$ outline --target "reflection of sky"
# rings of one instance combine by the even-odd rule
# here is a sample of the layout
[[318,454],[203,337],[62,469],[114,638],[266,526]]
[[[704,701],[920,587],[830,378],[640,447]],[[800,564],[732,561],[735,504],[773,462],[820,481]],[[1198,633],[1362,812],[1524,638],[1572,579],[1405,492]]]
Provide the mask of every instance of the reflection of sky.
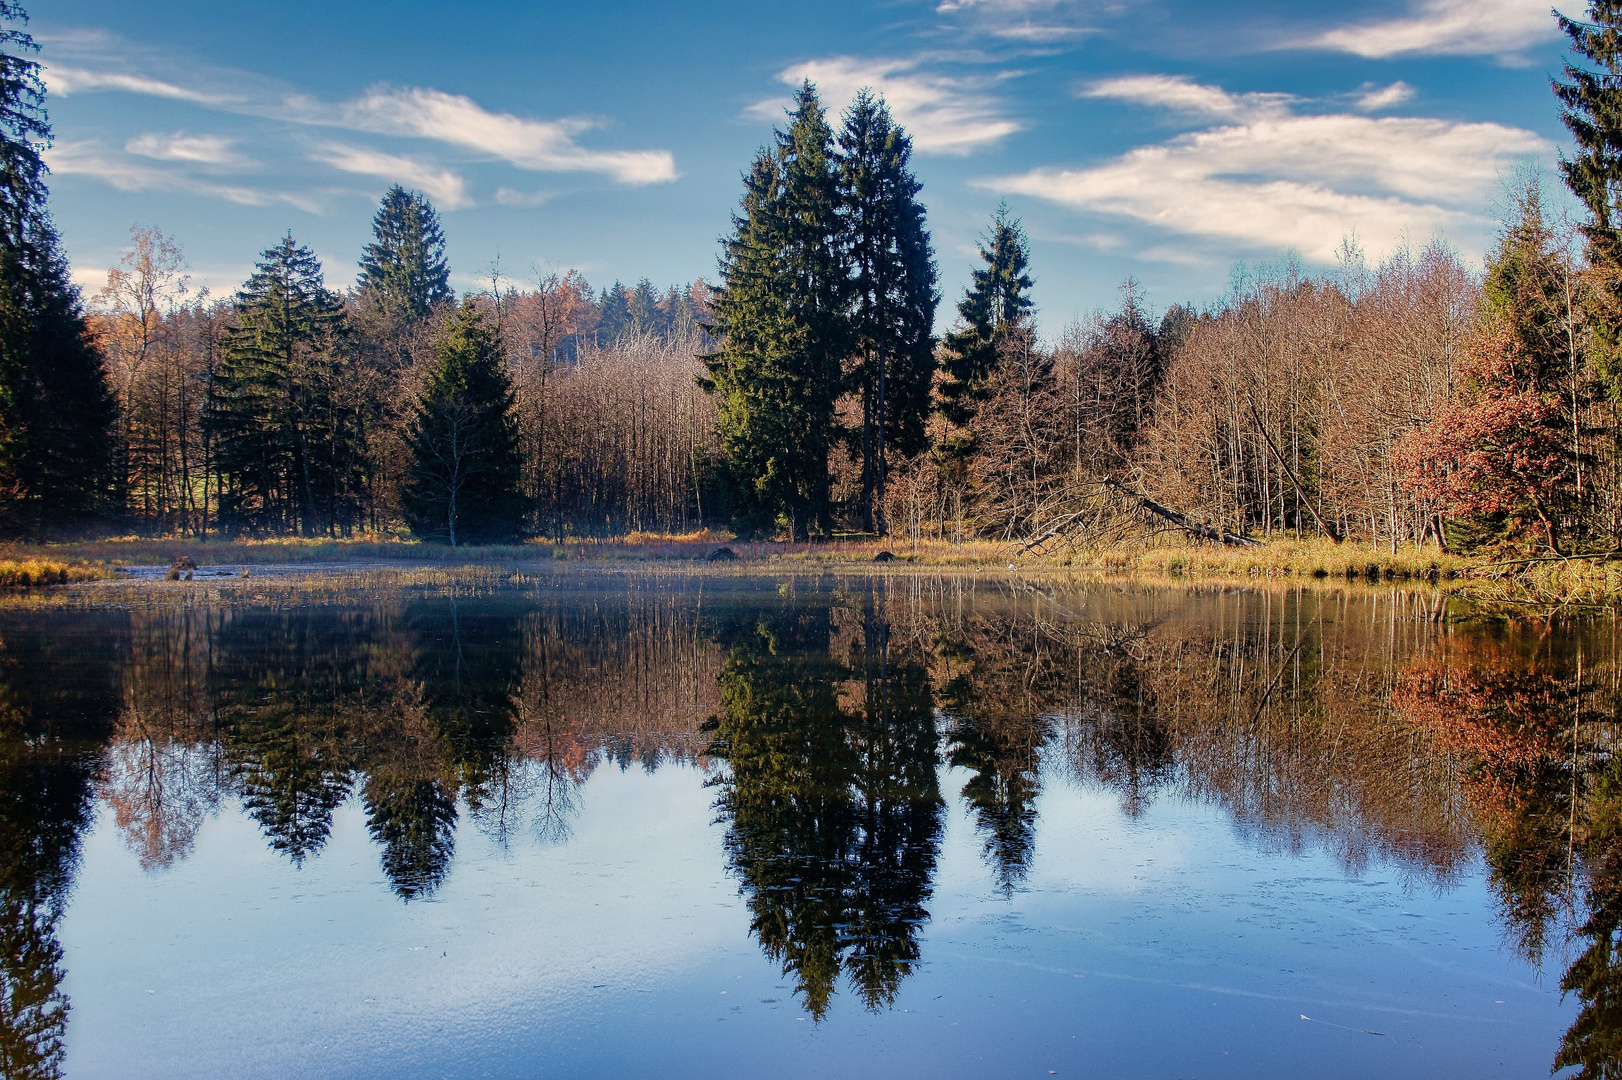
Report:
[[572,840],[550,848],[519,836],[505,853],[464,820],[450,877],[431,901],[403,904],[391,893],[355,802],[337,814],[328,848],[297,871],[267,848],[253,823],[231,807],[203,827],[194,854],[168,871],[144,875],[103,814],[88,842],[62,936],[71,998],[66,1069],[69,1077],[750,1076],[1159,1076],[1544,1076],[1572,1010],[1560,1004],[1556,977],[1541,980],[1507,955],[1477,867],[1445,894],[1376,864],[1350,882],[1327,854],[1257,854],[1219,810],[1166,798],[1128,821],[1113,797],[1053,784],[1041,800],[1036,852],[1027,886],[1006,901],[993,891],[972,822],[955,796],[968,774],[942,773],[951,803],[919,971],[904,982],[893,1010],[869,1015],[849,993],[838,994],[826,1022],[813,1025],[748,933],[748,911],[723,869],[722,832],[699,770],[671,766],[655,772],[600,770],[585,784]]

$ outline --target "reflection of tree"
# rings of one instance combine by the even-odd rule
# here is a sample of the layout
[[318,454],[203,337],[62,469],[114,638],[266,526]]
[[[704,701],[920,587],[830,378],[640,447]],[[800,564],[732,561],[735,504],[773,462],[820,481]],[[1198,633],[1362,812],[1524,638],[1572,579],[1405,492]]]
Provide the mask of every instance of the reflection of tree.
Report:
[[974,772],[962,790],[984,839],[984,852],[999,888],[1010,893],[1027,875],[1034,846],[1037,813],[1035,801],[1040,791],[1040,750],[1053,733],[1048,711],[1054,706],[1060,682],[1054,669],[1051,645],[1035,625],[1026,622],[992,629],[981,623],[941,639],[935,653],[943,671],[938,692],[946,722],[949,764]]
[[343,733],[320,721],[324,719],[282,702],[244,711],[233,718],[229,759],[247,811],[259,824],[275,850],[285,853],[296,865],[323,847],[330,833],[332,813],[347,798],[351,784],[351,768],[340,737]]
[[870,1009],[888,1005],[918,958],[917,929],[925,922],[944,809],[936,782],[936,743],[927,673],[915,658],[890,651],[887,627],[869,606],[862,614],[862,638],[852,646],[853,664],[841,664],[830,652],[831,610],[824,600],[762,612],[756,625],[722,631],[730,643],[721,675],[721,711],[711,724],[716,737],[710,750],[731,766],[717,806],[728,823],[729,864],[742,881],[752,915],[752,929],[766,954],[792,973],[807,1011],[822,1018],[841,970]]
[[33,640],[0,642],[0,1076],[22,1080],[45,1080],[61,1076],[63,1045],[69,1002],[60,985],[65,974],[55,928],[66,906],[83,834],[91,824],[97,747],[106,736],[105,723],[118,710],[111,665],[104,650],[80,656],[84,641],[60,624],[55,635],[34,633]]
[[201,824],[215,810],[221,796],[222,770],[205,688],[208,627],[218,617],[210,611],[185,608],[146,613],[134,622],[122,674],[122,705],[97,791],[113,811],[117,828],[146,871],[168,866],[189,853]]
[[[1393,698],[1401,714],[1424,729],[1464,766],[1460,785],[1480,829],[1491,882],[1514,939],[1530,961],[1540,962],[1552,933],[1567,925],[1584,948],[1565,973],[1561,990],[1576,995],[1580,1013],[1563,1039],[1553,1069],[1575,1068],[1582,1078],[1622,1077],[1622,788],[1622,764],[1610,751],[1618,730],[1614,642],[1597,649],[1578,635],[1557,652],[1547,633],[1516,626],[1499,632],[1462,635],[1407,668]],[[1597,653],[1608,658],[1604,669],[1584,664],[1580,657]]]

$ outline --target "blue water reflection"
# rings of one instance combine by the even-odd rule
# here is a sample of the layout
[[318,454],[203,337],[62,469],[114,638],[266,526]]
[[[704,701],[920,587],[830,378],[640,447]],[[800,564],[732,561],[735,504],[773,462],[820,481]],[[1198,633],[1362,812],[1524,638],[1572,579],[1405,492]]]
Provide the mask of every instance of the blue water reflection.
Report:
[[[403,592],[338,603],[0,611],[6,995],[0,1015],[5,1076],[1440,1076],[1546,1075],[1554,1058],[1607,1076],[1609,972],[1603,961],[1608,750],[1616,702],[1611,624],[1534,629],[1448,625],[1424,596],[1079,588],[1046,593],[985,583],[924,580],[762,582],[628,579],[552,582],[461,597]],[[1556,711],[1577,733],[1549,727],[1558,762],[1527,732]]]

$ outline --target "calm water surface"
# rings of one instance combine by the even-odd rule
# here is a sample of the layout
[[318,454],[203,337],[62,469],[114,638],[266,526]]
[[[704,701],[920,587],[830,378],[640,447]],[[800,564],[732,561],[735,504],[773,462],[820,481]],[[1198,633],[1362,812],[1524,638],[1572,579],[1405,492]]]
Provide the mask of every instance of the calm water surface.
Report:
[[0,610],[0,1076],[25,1077],[1445,1077],[1615,1076],[1622,1067],[1622,767],[1611,753],[1620,692],[1615,624],[1458,623],[1422,594],[1024,586],[971,579],[708,579],[576,574],[501,588],[373,590],[312,601],[268,590],[179,603],[174,589],[135,605],[81,601]]

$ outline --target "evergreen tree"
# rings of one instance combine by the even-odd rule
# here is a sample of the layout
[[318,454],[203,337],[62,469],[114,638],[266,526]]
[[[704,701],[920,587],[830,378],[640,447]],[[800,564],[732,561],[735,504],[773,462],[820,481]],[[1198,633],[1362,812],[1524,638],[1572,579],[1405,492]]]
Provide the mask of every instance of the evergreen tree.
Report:
[[325,287],[321,266],[311,249],[296,244],[290,233],[278,245],[263,252],[254,274],[237,294],[234,307],[238,321],[225,340],[209,406],[206,426],[215,440],[221,522],[227,527],[259,532],[294,530],[306,536],[350,530],[357,519],[366,466],[355,380],[350,370],[343,301]]
[[[110,495],[116,406],[100,359],[89,341],[81,304],[47,208],[46,167],[40,152],[51,143],[38,64],[26,55],[37,50],[30,36],[19,28],[0,28],[0,531],[38,536],[76,523],[105,508]],[[11,0],[0,0],[0,21],[26,22],[26,12]]]
[[943,365],[948,376],[941,390],[943,414],[955,424],[967,425],[998,364],[999,347],[1014,332],[1026,327],[1032,303],[1028,294],[1034,283],[1029,274],[1029,247],[1019,220],[1012,218],[1005,202],[993,218],[991,231],[979,249],[985,266],[972,272],[972,281],[958,307],[961,327],[946,337]]
[[365,246],[360,264],[359,287],[387,316],[408,321],[425,319],[435,307],[452,299],[443,234],[435,208],[423,194],[394,185],[385,193],[373,221],[374,241]]
[[849,334],[843,309],[845,272],[841,251],[837,176],[830,131],[814,88],[808,81],[800,89],[787,131],[778,131],[773,149],[761,150],[747,179],[741,214],[734,217],[734,235],[725,242],[713,329],[721,341],[720,349],[704,358],[710,375],[703,385],[719,396],[721,447],[735,481],[739,526],[756,534],[784,525],[796,539],[831,529],[829,456],[836,434],[835,410]]
[[1598,66],[1598,70],[1587,70],[1568,61],[1563,65],[1567,82],[1553,81],[1553,89],[1561,104],[1561,118],[1578,146],[1575,157],[1561,156],[1560,168],[1567,185],[1588,210],[1589,220],[1584,227],[1590,265],[1594,270],[1599,364],[1613,398],[1622,399],[1622,213],[1615,194],[1622,185],[1622,0],[1590,0],[1587,23],[1555,13],[1574,53]]
[[638,333],[646,333],[664,330],[662,313],[659,309],[659,298],[650,280],[643,277],[637,284],[627,299],[627,320],[629,328]]
[[1552,552],[1562,554],[1579,506],[1577,479],[1585,465],[1575,428],[1589,399],[1566,328],[1564,266],[1544,217],[1539,186],[1533,181],[1516,195],[1515,217],[1506,223],[1496,251],[1489,258],[1480,328],[1453,372],[1459,390],[1429,424],[1406,437],[1397,455],[1416,491],[1450,515],[1449,541],[1462,550],[1521,539],[1528,533],[1539,534]]
[[597,329],[598,342],[608,344],[618,339],[631,325],[631,317],[629,305],[630,293],[621,282],[616,280],[611,288],[603,290],[598,302],[599,313]]
[[420,535],[448,541],[453,547],[465,542],[503,542],[517,536],[523,509],[519,490],[520,458],[514,392],[502,364],[499,340],[477,306],[469,299],[456,311],[438,343],[437,360],[419,402],[407,438],[413,456],[402,499],[411,528]]
[[839,141],[841,202],[846,224],[845,245],[852,272],[849,300],[856,356],[850,381],[862,400],[863,528],[884,530],[882,517],[888,450],[911,456],[923,448],[934,364],[933,322],[938,299],[935,264],[923,206],[917,199],[922,185],[910,171],[911,139],[894,123],[885,102],[863,89],[847,112]]

